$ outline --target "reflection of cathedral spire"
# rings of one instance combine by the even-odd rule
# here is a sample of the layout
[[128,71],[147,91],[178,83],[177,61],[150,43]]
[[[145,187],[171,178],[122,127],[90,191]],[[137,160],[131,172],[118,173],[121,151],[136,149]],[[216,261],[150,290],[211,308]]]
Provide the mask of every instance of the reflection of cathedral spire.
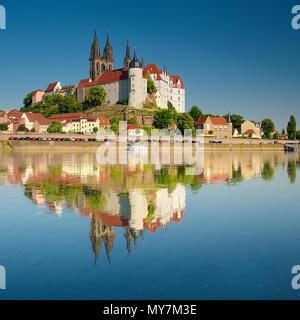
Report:
[[109,263],[111,263],[110,258],[110,252],[113,248],[114,239],[115,239],[114,227],[102,223],[100,219],[93,215],[91,219],[90,232],[90,239],[92,244],[92,248],[95,255],[95,266],[96,264],[100,253],[101,245],[101,240],[102,240],[104,244],[106,249],[106,253]]
[[126,240],[126,245],[128,253],[128,257],[130,255],[131,251],[131,245],[132,235],[129,228],[126,228],[125,231],[124,236]]

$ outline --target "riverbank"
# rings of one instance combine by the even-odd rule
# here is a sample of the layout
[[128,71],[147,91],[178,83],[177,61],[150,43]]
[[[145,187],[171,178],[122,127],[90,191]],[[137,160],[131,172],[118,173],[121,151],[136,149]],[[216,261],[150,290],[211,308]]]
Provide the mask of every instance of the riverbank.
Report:
[[[50,150],[54,149],[61,150],[76,150],[80,149],[85,150],[96,150],[105,142],[81,141],[2,141],[0,146],[3,151],[3,149],[10,150]],[[205,143],[204,146],[205,151],[284,151],[283,145],[277,144],[233,144],[229,143],[215,144]],[[171,148],[178,149],[183,148],[183,144],[177,143],[171,143]],[[193,144],[194,149],[195,148],[196,144]],[[116,144],[118,148],[118,143],[116,143]]]

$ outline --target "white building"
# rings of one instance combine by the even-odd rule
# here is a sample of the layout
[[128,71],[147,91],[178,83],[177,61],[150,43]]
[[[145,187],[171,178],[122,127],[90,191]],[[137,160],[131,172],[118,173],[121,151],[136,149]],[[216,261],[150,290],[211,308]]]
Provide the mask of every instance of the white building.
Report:
[[144,70],[144,76],[150,76],[159,92],[160,96],[160,107],[166,109],[168,106],[168,101],[170,101],[179,113],[185,113],[185,88],[182,80],[179,75],[168,75],[165,67],[163,71],[159,70],[155,64],[149,64]]

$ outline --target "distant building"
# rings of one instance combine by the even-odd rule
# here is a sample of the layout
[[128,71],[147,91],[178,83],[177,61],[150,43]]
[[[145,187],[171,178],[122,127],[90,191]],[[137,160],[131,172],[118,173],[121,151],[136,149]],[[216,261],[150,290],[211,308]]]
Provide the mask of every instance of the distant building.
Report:
[[27,113],[23,113],[22,118],[24,119],[26,128],[29,130],[31,130],[34,128],[36,132],[40,133],[44,133],[48,131],[47,130],[50,124],[51,124],[51,120],[47,119],[40,113],[36,113],[26,112]]
[[89,117],[82,113],[70,113],[68,114],[57,114],[50,117],[49,116],[49,120],[54,121],[60,122],[63,127],[63,131],[67,133],[71,132],[78,133],[93,133],[95,127],[100,131],[106,129],[110,129],[111,125],[108,119],[101,117]]
[[185,113],[185,88],[182,80],[180,76],[172,75],[168,74],[165,66],[163,71],[160,71],[155,64],[148,64],[144,71],[144,76],[150,76],[159,92],[160,96],[160,107],[166,109],[168,106],[168,102],[171,102],[175,108],[179,113]]
[[32,101],[32,105],[34,105],[42,101],[45,93],[43,90],[39,89],[33,92]]
[[245,120],[241,125],[241,135],[253,138],[257,138],[261,139],[262,137],[262,133],[260,123],[253,121]]
[[47,95],[52,95],[61,91],[62,87],[61,88],[61,83],[60,81],[56,81],[58,82],[50,83],[48,86],[45,92],[44,97],[49,96]]
[[218,138],[231,138],[232,136],[232,122],[228,123],[226,119],[224,118],[219,117],[215,117],[203,116],[198,119],[195,123],[195,128],[204,130],[204,135],[209,135],[214,136]]

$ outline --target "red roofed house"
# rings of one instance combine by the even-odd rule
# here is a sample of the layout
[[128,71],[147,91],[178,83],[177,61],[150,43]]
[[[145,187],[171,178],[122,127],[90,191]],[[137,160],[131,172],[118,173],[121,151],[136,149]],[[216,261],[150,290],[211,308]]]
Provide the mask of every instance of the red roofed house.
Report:
[[127,127],[128,136],[143,136],[143,132],[144,133],[142,128],[135,124],[128,124]]
[[52,122],[53,121],[46,119],[41,113],[37,113],[25,112],[22,117],[25,121],[25,125],[28,130],[32,130],[34,128],[37,133],[46,133],[49,126]]
[[57,81],[58,82],[50,83],[48,86],[45,92],[44,97],[49,96],[47,95],[52,95],[56,93],[61,91],[62,87],[61,86],[61,82]]
[[63,126],[63,131],[67,133],[71,132],[82,133],[93,133],[95,126],[99,130],[112,127],[109,120],[103,117],[88,117],[82,113],[68,113],[66,114],[55,114],[48,118],[51,122],[56,121],[60,122]]
[[210,135],[215,136],[218,138],[232,138],[232,123],[228,123],[226,119],[221,117],[215,117],[203,116],[198,119],[195,123],[195,128],[204,130],[204,135]]
[[160,95],[161,105],[160,107],[167,109],[168,105],[169,100],[180,114],[185,112],[185,88],[182,80],[179,75],[171,75],[167,73],[166,66],[163,71],[159,70],[155,64],[149,64],[143,71],[144,76],[149,76],[153,81]]
[[36,90],[34,93],[33,91],[32,101],[32,105],[34,105],[38,103],[39,102],[41,102],[44,96],[45,92],[43,90],[40,89]]

